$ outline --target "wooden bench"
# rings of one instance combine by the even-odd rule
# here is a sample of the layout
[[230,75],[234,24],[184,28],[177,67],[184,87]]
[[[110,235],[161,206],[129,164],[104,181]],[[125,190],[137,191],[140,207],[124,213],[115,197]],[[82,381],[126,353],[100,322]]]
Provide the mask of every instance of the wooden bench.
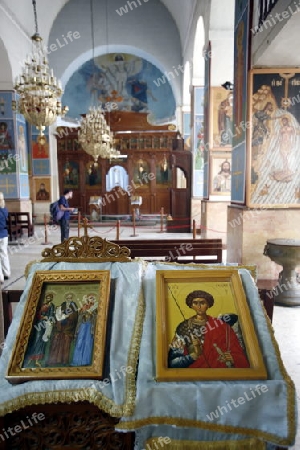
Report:
[[143,258],[149,260],[161,260],[170,262],[189,263],[202,263],[206,264],[215,263],[222,263],[222,239],[177,239],[143,240],[133,239],[135,240],[118,240],[112,241],[121,246],[127,246],[131,251],[131,258]]
[[17,218],[17,213],[15,212],[9,212],[8,215],[7,221],[7,225],[8,235],[9,241],[13,241],[13,239],[16,239],[22,235],[22,229],[20,224],[18,223]]
[[21,226],[22,232],[23,234],[23,230],[27,230],[28,237],[29,237],[33,236],[34,230],[34,226],[31,221],[30,214],[29,212],[16,212],[17,224]]

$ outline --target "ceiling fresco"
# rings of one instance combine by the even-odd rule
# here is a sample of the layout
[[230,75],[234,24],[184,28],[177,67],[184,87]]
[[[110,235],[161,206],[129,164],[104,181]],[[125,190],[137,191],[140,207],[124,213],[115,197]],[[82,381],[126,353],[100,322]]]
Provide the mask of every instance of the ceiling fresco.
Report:
[[148,121],[153,124],[157,124],[174,121],[176,105],[175,98],[168,78],[155,65],[144,59],[131,54],[121,53],[110,53],[90,60],[83,64],[70,78],[66,85],[62,100],[63,104],[69,106],[68,117],[79,118],[81,114],[87,113],[90,107],[100,106],[104,109],[110,109],[148,113]]

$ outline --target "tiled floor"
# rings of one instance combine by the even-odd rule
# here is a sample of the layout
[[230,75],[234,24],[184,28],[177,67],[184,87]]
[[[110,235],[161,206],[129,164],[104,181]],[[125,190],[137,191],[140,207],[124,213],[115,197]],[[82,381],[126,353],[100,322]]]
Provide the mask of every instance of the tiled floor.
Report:
[[[281,352],[282,359],[289,374],[296,385],[298,402],[300,405],[300,353],[299,349],[300,335],[300,307],[293,307],[275,306],[273,317],[273,327],[275,331],[275,335]],[[35,226],[35,236],[29,239],[25,237],[22,244],[9,245],[10,257],[12,272],[11,278],[6,282],[2,289],[23,289],[25,285],[24,269],[27,263],[36,260],[41,259],[41,253],[45,247],[49,247],[60,242],[60,233],[59,229],[53,230],[48,234],[45,245],[45,234],[43,226]],[[160,233],[160,223],[155,226],[141,227],[137,228],[136,233],[140,238],[153,239],[192,238],[191,234]],[[115,225],[108,225],[95,228],[89,231],[89,235],[97,235],[108,239],[116,239],[116,230]],[[134,239],[132,226],[129,223],[127,227],[121,226],[120,238]],[[300,432],[299,429],[295,446],[289,448],[295,450],[300,449]],[[71,228],[70,236],[77,236],[77,228]],[[224,253],[223,260],[227,256]]]

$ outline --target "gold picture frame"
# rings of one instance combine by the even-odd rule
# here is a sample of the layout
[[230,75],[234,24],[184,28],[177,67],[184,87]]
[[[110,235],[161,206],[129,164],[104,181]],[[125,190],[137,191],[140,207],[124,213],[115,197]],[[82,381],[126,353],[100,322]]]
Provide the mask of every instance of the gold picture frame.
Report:
[[37,271],[34,275],[10,361],[6,377],[11,383],[45,379],[99,379],[103,378],[107,319],[109,303],[110,281],[110,271],[72,271]]
[[37,178],[37,177],[33,179],[34,187],[34,197],[36,202],[47,202],[51,201],[51,179],[48,177],[43,177]]
[[219,153],[212,152],[210,155],[210,195],[227,196],[231,196],[231,176],[232,178],[231,165],[232,153],[229,151],[225,152]]
[[[156,274],[156,340],[157,344],[156,357],[156,381],[220,380],[267,379],[267,373],[239,273],[235,268],[224,270],[178,270],[174,271],[164,270],[158,270]],[[206,307],[193,304],[202,301],[205,294],[207,307],[212,307],[208,317],[203,311],[192,318],[191,308]]]

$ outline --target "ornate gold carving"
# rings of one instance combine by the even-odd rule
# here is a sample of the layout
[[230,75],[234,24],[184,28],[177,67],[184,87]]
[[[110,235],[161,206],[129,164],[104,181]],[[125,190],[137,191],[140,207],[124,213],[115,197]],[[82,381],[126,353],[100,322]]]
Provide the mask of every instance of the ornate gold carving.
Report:
[[51,248],[47,248],[41,253],[44,259],[40,262],[53,261],[84,262],[126,262],[130,261],[130,250],[124,246],[120,247],[119,245],[97,236],[91,237],[86,235],[81,237],[72,237],[60,244],[55,245]]

